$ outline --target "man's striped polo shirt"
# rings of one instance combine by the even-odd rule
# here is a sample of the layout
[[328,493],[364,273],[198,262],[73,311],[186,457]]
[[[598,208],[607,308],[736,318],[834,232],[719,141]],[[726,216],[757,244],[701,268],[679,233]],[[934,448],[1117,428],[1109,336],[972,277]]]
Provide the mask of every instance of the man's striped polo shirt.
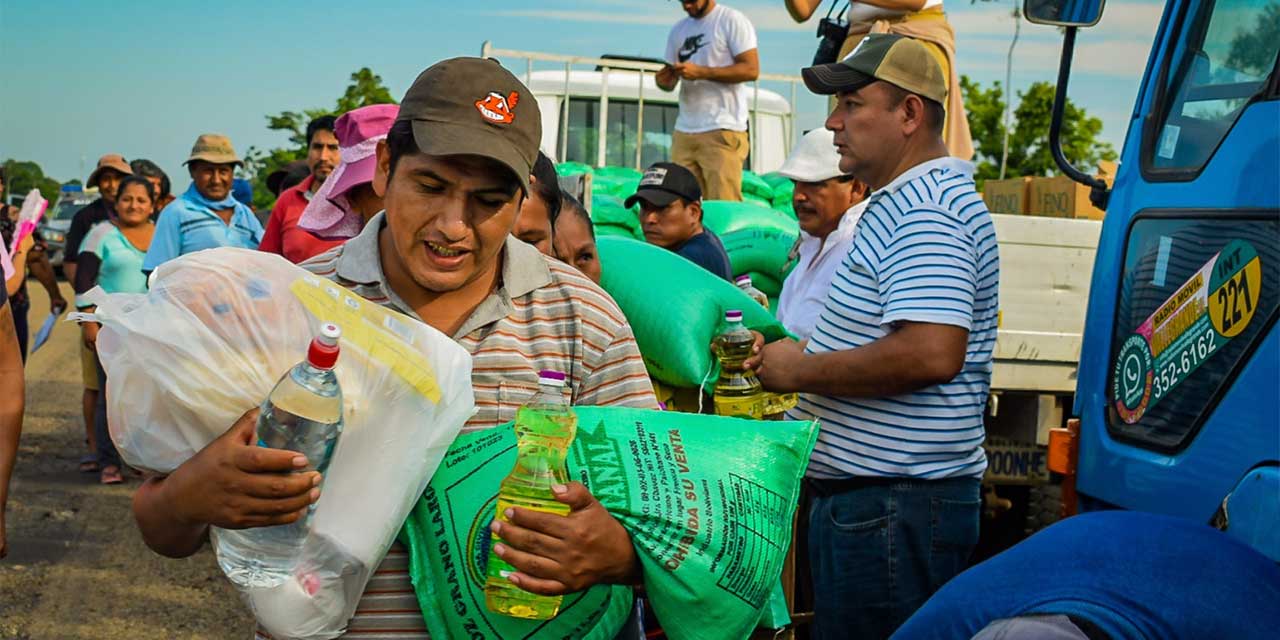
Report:
[[918,164],[872,195],[851,249],[834,277],[828,300],[806,349],[809,354],[854,349],[886,336],[899,321],[961,326],[969,331],[967,353],[961,372],[951,381],[898,396],[879,398],[847,398],[804,394],[790,416],[796,419],[818,419],[822,426],[807,475],[818,478],[876,476],[933,479],[981,476],[986,468],[983,416],[990,383],[997,328],[999,260],[994,228],[987,208],[975,190],[971,164],[950,157]]

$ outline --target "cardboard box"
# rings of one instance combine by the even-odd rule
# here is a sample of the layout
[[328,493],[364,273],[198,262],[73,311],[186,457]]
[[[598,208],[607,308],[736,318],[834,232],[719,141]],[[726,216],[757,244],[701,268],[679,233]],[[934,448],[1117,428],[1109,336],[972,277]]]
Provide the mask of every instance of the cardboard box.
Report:
[[983,199],[991,213],[1004,214],[1025,214],[1028,210],[1030,178],[1023,177],[1003,180],[987,180],[984,184],[982,195]]
[[1091,189],[1074,181],[1067,176],[1057,176],[1049,178],[1038,177],[1031,180],[1029,201],[1027,211],[1028,215],[1065,218],[1082,218],[1100,220],[1104,218],[1104,212],[1092,205],[1089,198]]

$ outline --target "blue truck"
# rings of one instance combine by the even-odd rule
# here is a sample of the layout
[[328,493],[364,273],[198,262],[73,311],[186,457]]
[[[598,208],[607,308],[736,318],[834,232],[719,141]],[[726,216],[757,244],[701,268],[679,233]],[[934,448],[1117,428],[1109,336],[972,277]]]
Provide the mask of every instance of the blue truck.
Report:
[[1061,148],[1062,121],[1077,30],[1100,21],[1104,0],[1024,0],[1024,14],[1031,22],[1063,27],[1064,43],[1049,137],[1056,163],[1065,174],[1091,188],[1091,201],[1106,212],[1094,257],[1072,418],[1049,433],[1048,467],[1061,482],[1062,521],[967,570],[947,584],[898,630],[893,638],[1054,637],[1125,638],[1273,638],[1280,621],[1280,342],[1276,327],[1280,293],[1280,0],[1168,0],[1129,121],[1119,167],[1111,187],[1071,166]]
[[1065,174],[1092,187],[1092,201],[1107,210],[1094,261],[1072,422],[1050,436],[1050,468],[1063,476],[1066,510],[1126,509],[1168,514],[1214,525],[1280,562],[1280,339],[1276,325],[1280,295],[1280,72],[1280,0],[1170,0],[1165,8],[1128,127],[1119,168],[1111,188],[1069,165],[1058,142],[1076,32],[1099,21],[1104,0],[1026,0],[1025,13],[1029,21],[1066,27],[1050,138],[1056,160]]

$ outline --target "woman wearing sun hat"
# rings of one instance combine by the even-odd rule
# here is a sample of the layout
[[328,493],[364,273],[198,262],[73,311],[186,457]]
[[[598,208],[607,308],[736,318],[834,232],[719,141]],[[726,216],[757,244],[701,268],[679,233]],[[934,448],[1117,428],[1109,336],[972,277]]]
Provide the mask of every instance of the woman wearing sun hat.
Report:
[[282,255],[294,262],[301,262],[357,235],[367,221],[383,209],[382,197],[375,192],[372,184],[376,163],[376,150],[378,142],[385,139],[399,112],[397,105],[383,104],[363,107],[350,111],[337,119],[334,132],[339,141],[341,161],[307,205],[294,228],[283,230]]

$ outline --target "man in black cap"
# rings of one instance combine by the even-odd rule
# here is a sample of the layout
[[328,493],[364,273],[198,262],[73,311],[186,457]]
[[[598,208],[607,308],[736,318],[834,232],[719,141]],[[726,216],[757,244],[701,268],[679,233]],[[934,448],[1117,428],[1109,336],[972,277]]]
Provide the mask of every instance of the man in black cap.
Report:
[[729,259],[723,245],[717,236],[702,226],[702,192],[694,175],[683,166],[667,162],[659,162],[649,167],[643,176],[636,192],[625,201],[626,208],[632,208],[639,204],[641,226],[646,239],[649,243],[671,250],[718,276],[732,282],[733,276]]
[[[530,193],[530,179],[542,134],[538,103],[523,84],[494,60],[455,57],[424,70],[409,89],[386,139],[378,143],[373,188],[386,205],[356,237],[302,264],[304,268],[448,334],[473,355],[471,378],[477,412],[463,427],[464,432],[507,424],[536,391],[539,369],[571,373],[566,389],[575,404],[658,408],[645,368],[627,320],[606,293],[575,269],[545,255],[511,235],[523,201]],[[210,525],[240,529],[295,522],[319,496],[315,473],[294,473],[296,453],[255,447],[256,410],[246,413],[229,431],[166,477],[149,479],[134,497],[134,514],[147,545],[166,556],[183,557],[197,552]],[[494,529],[503,542],[492,550],[518,570],[508,578],[526,592],[549,595],[577,592],[599,583],[636,583],[640,566],[628,533],[579,482],[553,488],[557,499],[570,507],[568,516],[517,509]],[[396,544],[385,558],[377,596],[358,605],[349,627],[365,631],[395,629],[397,638],[428,638],[406,567],[406,551]],[[412,613],[387,616],[389,609]]]

